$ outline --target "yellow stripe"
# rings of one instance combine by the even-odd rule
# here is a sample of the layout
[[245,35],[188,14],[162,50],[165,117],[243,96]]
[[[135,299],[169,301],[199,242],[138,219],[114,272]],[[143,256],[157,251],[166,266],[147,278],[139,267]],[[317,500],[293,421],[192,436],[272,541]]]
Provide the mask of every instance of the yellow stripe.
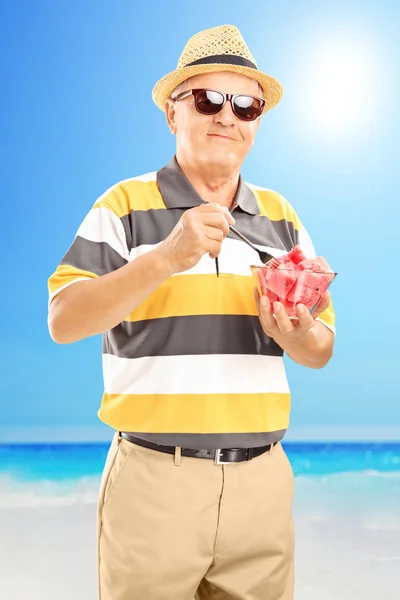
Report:
[[105,393],[98,414],[101,421],[117,430],[137,432],[182,433],[242,433],[265,432],[287,429],[289,424],[290,404],[290,394],[265,393],[253,394],[143,395],[113,395]]
[[103,196],[94,204],[93,208],[105,207],[111,210],[120,218],[129,214],[131,210],[167,209],[161,195],[156,181],[145,182],[136,180],[119,183],[105,196]]
[[257,314],[253,291],[255,284],[252,276],[241,276],[235,275],[228,277],[217,277],[215,273],[202,275],[181,275],[170,277],[158,288],[135,310],[124,320],[134,322],[149,319],[162,318],[176,316],[184,316],[210,314],[232,314],[253,315]]
[[331,325],[335,329],[336,317],[335,313],[331,298],[330,302],[328,307],[322,312],[318,315],[318,319],[320,319],[326,323],[326,324]]
[[[204,275],[180,275],[171,277],[156,290],[133,312],[124,320],[134,322],[151,319],[179,316],[185,316],[209,314],[258,315],[253,294],[253,290],[256,283],[253,277],[234,275],[227,277],[218,277],[212,273]],[[319,318],[335,328],[335,314],[331,299],[329,307],[319,314]]]
[[296,230],[300,230],[302,226],[301,222],[295,211],[288,201],[280,194],[272,190],[252,190],[256,197],[260,212],[263,216],[267,216],[271,221],[278,221],[284,219],[289,222],[293,223]]
[[61,287],[67,284],[80,277],[86,277],[95,278],[99,276],[94,273],[87,271],[78,269],[70,265],[59,265],[56,270],[51,276],[48,281],[49,296]]
[[[209,314],[258,315],[253,294],[255,282],[252,277],[234,275],[230,277],[220,277],[209,275],[180,275],[171,277],[158,288],[133,312],[124,320],[134,322],[150,319],[178,316],[185,316]],[[69,265],[58,265],[56,272],[48,279],[48,287],[50,295],[63,286],[80,277],[95,278],[99,276],[88,271],[78,269]],[[335,314],[331,299],[329,307],[319,314],[319,318],[335,328]]]

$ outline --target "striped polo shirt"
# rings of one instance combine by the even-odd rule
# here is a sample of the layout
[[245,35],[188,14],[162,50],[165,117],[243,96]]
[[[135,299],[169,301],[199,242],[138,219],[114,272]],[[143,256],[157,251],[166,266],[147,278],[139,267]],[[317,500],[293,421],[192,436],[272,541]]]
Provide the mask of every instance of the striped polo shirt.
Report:
[[[205,254],[194,268],[171,276],[122,322],[102,335],[104,392],[98,414],[100,420],[114,429],[133,433],[142,438],[164,444],[195,448],[255,447],[282,439],[289,424],[291,398],[281,347],[263,332],[257,313],[253,292],[255,284],[249,265],[259,263],[258,254],[231,233],[222,243],[217,277],[215,261]],[[192,186],[174,156],[167,165],[158,171],[119,182],[104,193],[95,203],[82,222],[70,247],[49,280],[49,301],[63,289],[77,281],[98,277],[117,269],[159,245],[170,233],[185,211],[204,202]],[[233,210],[237,229],[262,249],[278,257],[287,252],[298,243],[308,257],[316,256],[312,241],[293,208],[283,196],[274,191],[245,183],[240,177]],[[335,333],[335,314],[332,304],[317,318]]]

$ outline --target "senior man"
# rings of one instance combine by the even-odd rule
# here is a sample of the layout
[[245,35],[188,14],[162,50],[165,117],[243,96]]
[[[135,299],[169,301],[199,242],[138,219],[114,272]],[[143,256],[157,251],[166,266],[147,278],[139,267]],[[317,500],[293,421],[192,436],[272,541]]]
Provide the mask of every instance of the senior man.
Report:
[[284,352],[296,362],[311,368],[322,368],[332,355],[336,319],[328,293],[312,317],[304,306],[298,305],[298,320],[290,320],[281,303],[274,304],[274,315],[256,294],[249,266],[258,260],[253,250],[228,231],[232,224],[261,247],[278,257],[299,243],[308,256],[314,255],[313,244],[292,206],[277,192],[246,184],[240,176],[241,165],[254,142],[261,116],[279,102],[283,91],[278,81],[261,72],[237,28],[225,25],[197,33],[186,44],[176,70],[163,77],[153,89],[153,99],[166,116],[169,128],[176,137],[176,156],[161,170],[117,183],[100,197],[85,217],[69,249],[49,281],[49,330],[54,341],[67,344],[102,332],[105,388],[98,417],[115,430],[103,473],[98,505],[98,583],[100,600],[193,600],[292,600],[294,579],[294,535],[291,515],[294,484],[293,472],[280,442],[289,424],[290,394],[283,362]]

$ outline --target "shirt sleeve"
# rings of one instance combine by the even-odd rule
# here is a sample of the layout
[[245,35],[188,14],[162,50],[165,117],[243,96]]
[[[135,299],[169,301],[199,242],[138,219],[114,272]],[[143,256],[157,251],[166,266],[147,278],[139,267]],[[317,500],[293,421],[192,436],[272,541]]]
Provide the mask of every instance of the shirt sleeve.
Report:
[[129,262],[129,251],[127,242],[129,223],[129,210],[126,199],[116,185],[100,197],[86,215],[78,229],[72,243],[55,270],[48,280],[49,306],[54,297],[63,289],[78,281],[96,278],[120,268]]
[[[307,258],[311,258],[316,256],[316,252],[312,241],[306,229],[298,219],[298,224],[299,228],[297,232],[298,239],[298,243],[302,249]],[[336,317],[333,305],[332,303],[332,299],[331,299],[328,307],[318,315],[315,320],[323,323],[329,329],[336,335]]]

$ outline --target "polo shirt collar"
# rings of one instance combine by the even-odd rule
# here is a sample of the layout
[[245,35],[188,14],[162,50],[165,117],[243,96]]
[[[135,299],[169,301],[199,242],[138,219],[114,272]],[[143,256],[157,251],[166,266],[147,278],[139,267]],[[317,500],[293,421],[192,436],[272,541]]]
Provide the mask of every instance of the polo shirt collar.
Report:
[[[173,208],[191,208],[206,202],[204,201],[190,183],[177,161],[174,155],[167,165],[157,172],[157,180],[158,186],[164,201],[168,209]],[[252,215],[256,215],[260,213],[255,196],[240,175],[238,189],[234,201],[241,210]]]

